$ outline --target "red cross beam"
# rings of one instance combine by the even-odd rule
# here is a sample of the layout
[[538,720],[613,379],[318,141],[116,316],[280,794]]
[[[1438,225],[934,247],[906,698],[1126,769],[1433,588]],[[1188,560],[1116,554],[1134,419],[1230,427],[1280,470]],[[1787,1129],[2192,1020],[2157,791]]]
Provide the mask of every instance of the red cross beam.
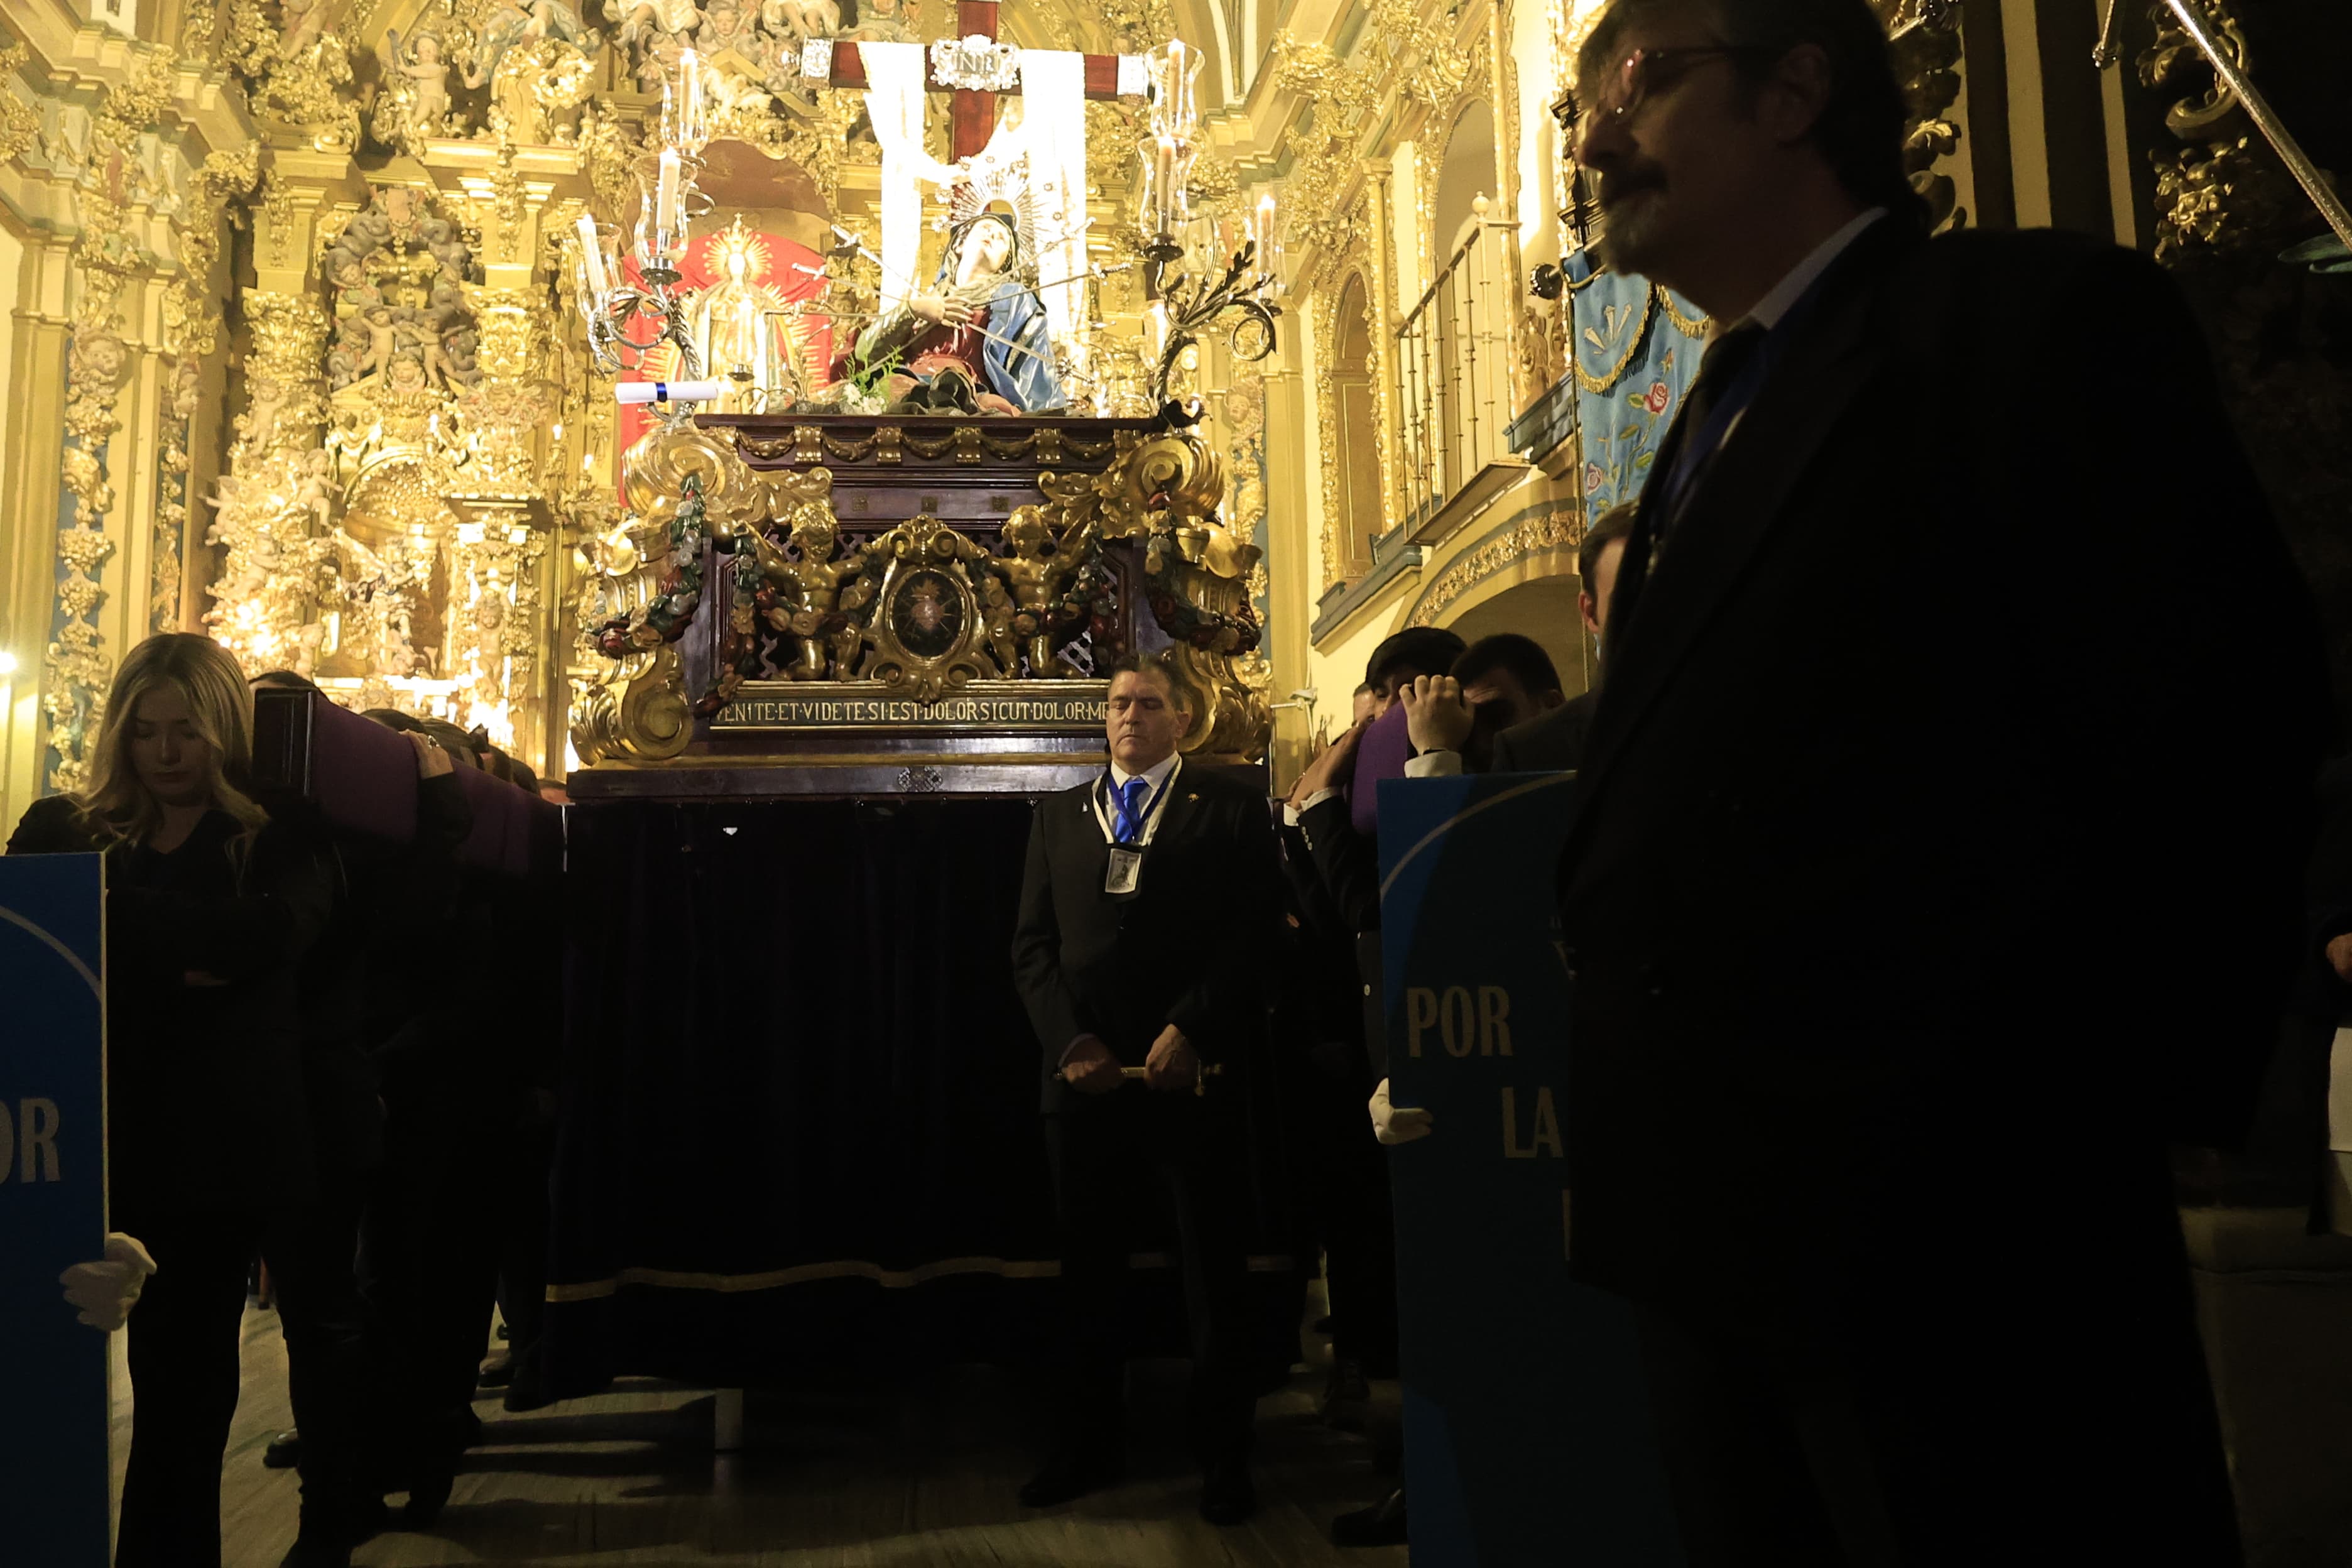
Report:
[[[927,64],[927,84],[936,90],[950,90],[951,161],[968,159],[983,151],[995,128],[997,93],[954,87],[937,79]],[[1147,79],[1140,58],[1088,54],[1084,57],[1086,98],[1104,101],[1125,96],[1146,96]],[[869,85],[857,43],[812,40],[803,50],[803,76],[824,76],[831,87],[862,90]],[[957,10],[958,40],[975,36],[996,41],[1000,0],[959,0]]]

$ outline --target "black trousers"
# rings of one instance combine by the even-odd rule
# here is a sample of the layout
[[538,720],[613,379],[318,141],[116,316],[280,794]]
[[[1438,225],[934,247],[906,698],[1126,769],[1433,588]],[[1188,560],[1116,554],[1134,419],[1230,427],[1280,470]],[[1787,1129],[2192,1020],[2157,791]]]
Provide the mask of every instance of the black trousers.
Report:
[[2232,1500],[2178,1234],[2168,1210],[2146,1225],[2145,1246],[2120,1247],[2128,1220],[2035,1240],[2025,1222],[1967,1238],[1955,1236],[1940,1279],[1888,1258],[1884,1273],[1844,1294],[1803,1339],[1724,1325],[1704,1302],[1637,1306],[1641,1350],[1688,1568],[1931,1568],[2129,1563],[2140,1568],[2229,1568],[2242,1561]]
[[1305,1145],[1307,1194],[1326,1256],[1335,1354],[1358,1360],[1371,1377],[1394,1377],[1398,1369],[1398,1318],[1394,1217],[1386,1153],[1373,1133],[1367,1107],[1374,1083],[1360,1072],[1339,1073],[1310,1066],[1302,1073],[1296,1121]]
[[1129,1085],[1090,1104],[1045,1118],[1054,1173],[1069,1352],[1063,1372],[1062,1441],[1075,1447],[1120,1443],[1128,1323],[1120,1306],[1138,1218],[1158,1208],[1172,1218],[1185,1293],[1193,1367],[1187,1422],[1192,1447],[1202,1466],[1247,1460],[1255,1433],[1255,1327],[1250,1308],[1245,1246],[1251,1203],[1245,1121],[1238,1105]]
[[363,1453],[374,1414],[367,1360],[367,1318],[357,1279],[356,1260],[366,1177],[356,1172],[330,1172],[322,1176],[323,1197],[318,1205],[269,1225],[262,1240],[262,1253],[271,1270],[289,1359],[289,1393],[297,1426],[302,1436],[299,1475],[304,1515],[347,1513],[365,1492]]
[[128,1354],[134,1405],[132,1432],[118,1526],[116,1568],[220,1568],[220,1488],[223,1456],[240,1391],[240,1323],[246,1304],[249,1268],[263,1230],[259,1216],[241,1212],[152,1213],[126,1205],[117,1222],[145,1245],[158,1266],[128,1320]]
[[[517,1379],[537,1379],[543,1335],[551,1212],[550,1184],[555,1148],[555,1123],[551,1108],[546,1115],[526,1114],[509,1141],[505,1171],[505,1200],[500,1219],[498,1305],[509,1330],[509,1346]],[[535,1390],[535,1382],[523,1386]]]
[[422,1479],[446,1478],[463,1449],[466,1425],[487,1342],[499,1266],[499,1151],[490,1121],[469,1096],[454,1090],[446,1095],[393,1100],[385,1132],[385,1160],[362,1229],[361,1279],[377,1343],[371,1360],[383,1394],[387,1489],[400,1489]]

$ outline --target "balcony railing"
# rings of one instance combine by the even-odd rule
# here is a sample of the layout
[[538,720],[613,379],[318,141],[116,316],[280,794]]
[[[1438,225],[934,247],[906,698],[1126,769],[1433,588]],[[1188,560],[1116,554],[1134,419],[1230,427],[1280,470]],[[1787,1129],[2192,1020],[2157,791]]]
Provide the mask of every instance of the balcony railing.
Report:
[[1397,361],[1402,404],[1401,434],[1406,523],[1412,539],[1427,542],[1433,524],[1457,498],[1472,505],[1472,492],[1486,489],[1498,470],[1524,466],[1509,448],[1507,432],[1513,416],[1507,316],[1512,304],[1504,224],[1482,217],[1399,328]]

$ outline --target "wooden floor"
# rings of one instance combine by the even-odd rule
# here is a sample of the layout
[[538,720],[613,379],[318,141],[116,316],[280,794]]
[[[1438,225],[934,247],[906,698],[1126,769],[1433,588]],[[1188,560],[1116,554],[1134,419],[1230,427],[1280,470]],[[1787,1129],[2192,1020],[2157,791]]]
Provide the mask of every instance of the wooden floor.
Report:
[[[1403,1548],[1340,1552],[1325,1535],[1331,1516],[1372,1500],[1381,1489],[1365,1440],[1330,1431],[1313,1414],[1322,1373],[1304,1371],[1259,1406],[1259,1515],[1243,1527],[1219,1531],[1196,1517],[1198,1476],[1181,1454],[1181,1365],[1151,1363],[1136,1367],[1128,1485],[1042,1514],[1021,1511],[1013,1496],[1033,1459],[1019,1391],[990,1369],[968,1368],[898,1390],[752,1394],[748,1407],[748,1451],[713,1456],[710,1393],[646,1380],[530,1415],[508,1415],[492,1396],[478,1402],[487,1436],[468,1457],[447,1509],[430,1534],[397,1530],[363,1545],[353,1561],[369,1568],[437,1568],[447,1564],[655,1565],[1103,1565],[1270,1568],[1339,1563],[1402,1568]],[[261,1468],[263,1446],[289,1423],[283,1344],[274,1313],[255,1309],[245,1318],[245,1387],[224,1471],[224,1557],[228,1568],[275,1568],[292,1542],[298,1511],[294,1476]],[[117,1487],[130,1413],[117,1334]]]

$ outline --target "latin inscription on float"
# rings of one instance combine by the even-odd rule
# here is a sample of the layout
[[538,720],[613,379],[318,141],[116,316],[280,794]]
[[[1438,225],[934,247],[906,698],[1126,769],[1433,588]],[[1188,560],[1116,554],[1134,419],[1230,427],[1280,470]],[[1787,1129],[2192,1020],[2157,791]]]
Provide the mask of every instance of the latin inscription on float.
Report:
[[1050,682],[1020,683],[1025,689],[1013,694],[990,690],[946,695],[928,704],[910,698],[785,689],[740,693],[712,720],[715,730],[821,729],[1021,731],[1064,730],[1099,731],[1106,719],[1106,688],[1099,682],[1072,682],[1068,690],[1037,690]]

